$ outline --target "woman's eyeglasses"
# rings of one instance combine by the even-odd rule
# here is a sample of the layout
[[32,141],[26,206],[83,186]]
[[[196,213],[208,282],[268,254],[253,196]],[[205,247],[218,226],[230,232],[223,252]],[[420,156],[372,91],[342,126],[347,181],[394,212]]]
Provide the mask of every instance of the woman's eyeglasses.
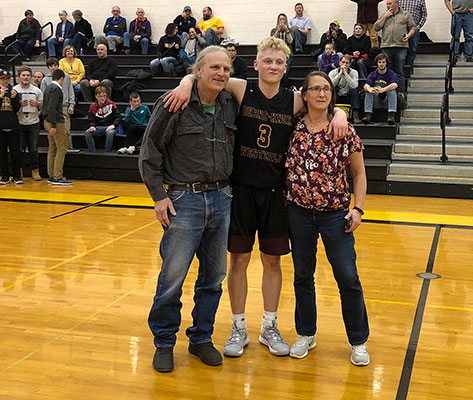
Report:
[[325,94],[329,93],[332,90],[330,86],[318,87],[320,86],[316,86],[308,88],[305,90],[309,91],[314,92],[312,93],[318,94],[322,92]]

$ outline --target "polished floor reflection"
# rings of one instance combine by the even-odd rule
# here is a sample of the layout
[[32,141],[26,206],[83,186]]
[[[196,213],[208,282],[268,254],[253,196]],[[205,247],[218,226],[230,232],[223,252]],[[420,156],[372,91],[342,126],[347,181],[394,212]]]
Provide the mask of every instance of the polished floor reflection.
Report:
[[[26,180],[24,187],[0,187],[0,399],[85,399],[89,400],[154,399],[354,399],[395,399],[402,385],[407,389],[407,399],[472,399],[471,376],[473,372],[473,234],[472,201],[381,196],[367,196],[365,221],[356,233],[359,273],[364,288],[371,330],[368,346],[372,361],[368,367],[355,367],[350,362],[337,288],[321,243],[316,278],[317,283],[318,319],[317,347],[303,360],[273,357],[258,341],[262,313],[261,268],[258,253],[254,254],[249,270],[249,290],[247,316],[251,344],[239,359],[226,359],[221,367],[207,367],[188,353],[184,329],[191,323],[190,313],[197,266],[194,262],[184,287],[181,331],[175,351],[175,371],[160,375],[150,366],[155,347],[146,321],[160,267],[158,247],[163,228],[155,221],[152,205],[142,184],[77,182],[70,188],[50,188],[46,182],[31,183]],[[278,319],[282,335],[291,344],[297,337],[293,321],[294,300],[291,257],[286,255],[283,259],[283,286]],[[431,257],[433,272],[442,276],[429,284],[411,373],[406,381],[403,369],[424,280],[415,275],[426,271]],[[225,287],[215,326],[214,343],[221,350],[230,332],[231,312]],[[439,233],[437,245],[432,252],[436,229]],[[114,197],[100,205],[84,207]]]

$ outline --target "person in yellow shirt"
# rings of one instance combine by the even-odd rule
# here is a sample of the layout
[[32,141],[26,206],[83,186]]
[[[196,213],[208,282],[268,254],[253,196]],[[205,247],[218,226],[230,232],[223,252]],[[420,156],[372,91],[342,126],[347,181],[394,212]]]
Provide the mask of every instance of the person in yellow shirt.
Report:
[[74,47],[70,45],[65,46],[62,53],[63,57],[59,62],[59,68],[69,75],[74,91],[76,98],[80,91],[80,81],[84,78],[85,74],[85,69],[83,64],[81,60],[77,57],[77,53]]
[[207,6],[203,8],[203,20],[199,21],[198,27],[200,30],[202,37],[206,39],[207,46],[214,45],[218,45],[220,42],[220,38],[224,30],[224,26],[222,21],[218,18],[213,16],[211,7]]

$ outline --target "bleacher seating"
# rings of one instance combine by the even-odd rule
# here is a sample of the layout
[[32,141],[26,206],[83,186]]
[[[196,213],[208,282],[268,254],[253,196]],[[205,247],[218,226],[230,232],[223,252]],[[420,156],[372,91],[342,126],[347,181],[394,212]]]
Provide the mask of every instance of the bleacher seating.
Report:
[[[120,155],[115,152],[109,153],[104,153],[99,150],[95,153],[88,153],[84,133],[87,128],[87,120],[86,116],[89,105],[79,101],[76,107],[80,116],[71,119],[73,144],[75,148],[81,149],[80,153],[68,154],[65,163],[65,175],[72,179],[93,179],[126,181],[139,182],[140,178],[137,166],[138,155]],[[386,178],[388,166],[391,160],[392,148],[394,141],[397,127],[380,123],[373,125],[357,125],[356,128],[365,146],[365,161],[368,180],[368,193],[386,193]],[[149,71],[149,63],[155,56],[156,49],[152,44],[148,55],[109,55],[117,61],[119,68],[118,74],[114,88],[118,88],[130,79],[125,76],[128,70],[140,68]],[[154,103],[158,97],[178,84],[181,78],[154,77],[145,82],[147,89],[140,91],[142,101],[152,109]],[[312,58],[309,54],[297,55],[294,58],[290,74],[291,85],[300,87],[306,74],[313,70]],[[249,68],[249,79],[257,79],[257,75],[253,68],[253,62],[256,52],[255,45],[243,45],[238,47],[238,53],[246,62]],[[40,135],[40,171],[46,177],[47,134],[43,130]],[[86,55],[80,56],[85,66],[95,57],[93,49],[89,49]],[[125,136],[115,136],[113,150],[124,146]],[[123,115],[128,103],[123,101],[116,101],[120,111]],[[103,148],[105,138],[97,138],[97,148]],[[313,50],[316,46],[307,46],[307,51]],[[29,174],[28,168],[24,169],[25,176]],[[38,48],[38,55],[44,49]],[[0,54],[4,50],[0,46]],[[364,82],[359,82],[361,87]],[[41,61],[38,66],[45,62]]]

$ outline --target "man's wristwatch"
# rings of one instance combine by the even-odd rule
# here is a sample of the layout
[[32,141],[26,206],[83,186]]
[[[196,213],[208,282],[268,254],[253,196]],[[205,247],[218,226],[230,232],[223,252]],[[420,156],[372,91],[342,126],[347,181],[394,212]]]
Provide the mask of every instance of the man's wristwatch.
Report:
[[354,206],[353,209],[358,211],[362,217],[364,215],[364,211],[360,208],[356,206]]

